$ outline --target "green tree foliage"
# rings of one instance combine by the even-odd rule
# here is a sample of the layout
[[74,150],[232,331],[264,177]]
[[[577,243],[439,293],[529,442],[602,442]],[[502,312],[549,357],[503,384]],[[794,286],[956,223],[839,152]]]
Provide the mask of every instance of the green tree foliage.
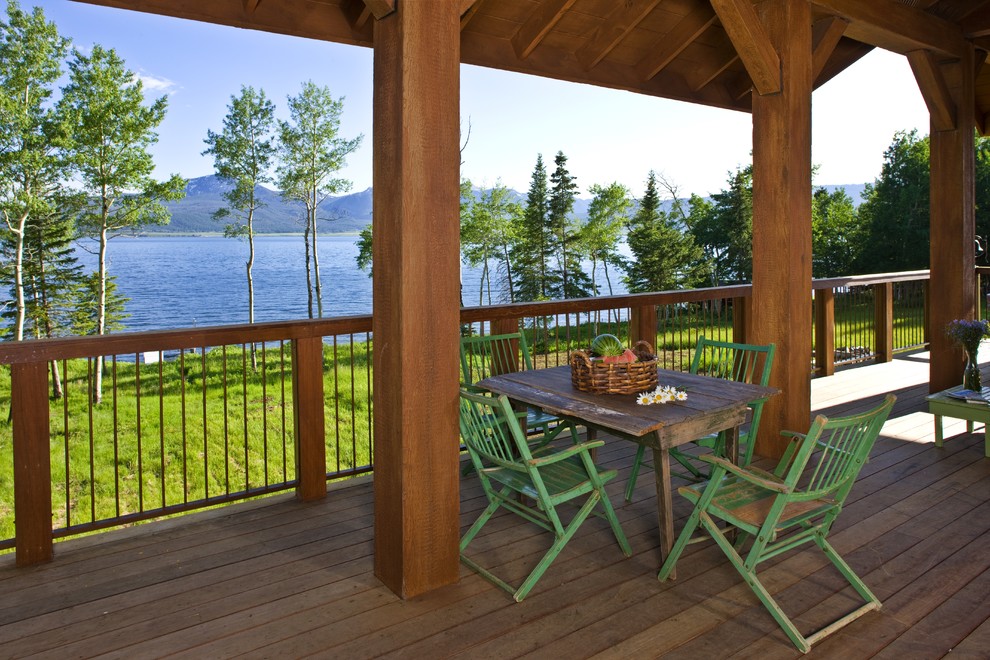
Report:
[[690,213],[686,221],[695,242],[703,251],[710,286],[749,282],[752,275],[752,167],[748,166],[729,174],[729,187],[713,195],[710,203],[693,197],[689,203]]
[[30,14],[22,11],[16,1],[7,4],[7,22],[0,26],[0,208],[12,246],[9,256],[9,271],[16,307],[13,331],[14,340],[22,340],[28,312],[25,290],[25,244],[31,231],[37,237],[41,229],[30,226],[54,215],[53,199],[59,192],[63,175],[62,147],[65,142],[65,127],[50,105],[55,83],[62,73],[62,64],[69,42],[60,36],[54,24],[47,22],[41,9],[36,7]]
[[575,177],[571,175],[566,166],[567,157],[559,150],[555,157],[555,169],[550,178],[551,185],[548,202],[548,219],[554,247],[558,273],[554,279],[559,281],[559,286],[552,290],[551,298],[575,298],[590,296],[591,280],[581,267],[580,228],[571,216],[578,188]]
[[976,232],[981,241],[983,252],[979,260],[980,265],[987,265],[990,261],[990,257],[987,253],[987,246],[990,239],[990,137],[977,137],[975,147],[975,200]]
[[[110,309],[114,303],[108,275],[107,247],[109,239],[123,232],[132,232],[147,225],[168,223],[170,216],[163,202],[180,199],[184,195],[185,181],[177,175],[162,183],[151,178],[154,165],[149,149],[157,140],[156,129],[166,115],[167,99],[162,97],[146,106],[142,83],[115,52],[96,45],[88,56],[76,50],[69,64],[70,78],[56,110],[73,126],[73,139],[68,153],[88,202],[79,217],[80,230],[98,240],[98,266],[95,292],[96,318],[91,330],[96,334],[103,335],[111,328]],[[97,402],[101,399],[101,369],[96,369],[97,381],[93,396]]]
[[219,178],[233,186],[222,195],[227,204],[213,213],[216,219],[232,219],[225,227],[225,236],[247,238],[249,255],[245,264],[248,294],[248,323],[254,323],[254,300],[253,269],[255,254],[253,219],[255,211],[264,206],[256,195],[257,186],[272,181],[271,171],[275,154],[274,128],[275,124],[275,105],[266,98],[264,91],[242,86],[240,96],[232,96],[220,134],[209,130],[205,141],[208,147],[202,154],[214,156],[214,167]]
[[366,271],[369,277],[373,276],[372,264],[373,260],[372,225],[366,225],[359,233],[359,237],[357,243],[358,253],[355,259],[359,269]]
[[552,260],[556,258],[554,234],[549,223],[549,198],[547,172],[540,153],[533,171],[522,218],[514,233],[516,240],[510,252],[516,275],[516,301],[534,301],[550,299],[559,286],[552,265]]
[[929,167],[929,140],[918,136],[917,131],[897,132],[892,143],[885,152],[881,173],[874,183],[867,186],[863,194],[864,200],[858,211],[865,235],[865,245],[859,261],[860,273],[874,273],[928,268],[929,262],[929,218],[930,214]]
[[851,198],[841,188],[831,193],[824,188],[819,188],[813,193],[812,206],[812,270],[814,278],[826,278],[854,274],[858,261],[863,239],[858,217]]
[[328,88],[307,80],[297,96],[288,98],[290,121],[279,121],[279,150],[281,161],[277,169],[277,184],[285,198],[303,202],[306,209],[305,227],[308,310],[310,318],[314,317],[314,293],[318,318],[323,316],[322,288],[317,238],[318,207],[330,196],[348,191],[351,186],[351,181],[335,176],[345,166],[347,156],[359,147],[363,139],[363,134],[349,140],[339,136],[339,130],[344,98],[334,99]]
[[512,201],[509,189],[499,182],[494,187],[481,193],[477,201],[469,206],[469,211],[461,219],[461,247],[464,260],[469,266],[482,268],[478,304],[492,304],[492,271],[496,274],[496,286],[507,294],[509,302],[514,302],[513,273],[510,250],[515,240],[514,232],[519,225],[523,212],[520,204]]
[[624,268],[625,262],[618,248],[629,220],[628,214],[632,207],[632,202],[628,188],[616,182],[605,186],[594,184],[589,190],[593,196],[589,209],[589,216],[580,233],[583,253],[591,262],[591,289],[594,295],[598,295],[601,287],[597,281],[598,264],[602,264],[608,295],[614,294],[609,267]]
[[669,290],[682,286],[689,287],[697,284],[699,265],[702,261],[702,252],[694,243],[694,239],[677,226],[677,220],[683,221],[683,215],[677,202],[676,189],[667,182],[663,182],[675,203],[670,214],[662,210],[657,176],[654,171],[649,171],[646,188],[638,210],[630,224],[628,243],[633,258],[628,262],[626,281],[629,291],[634,293]]

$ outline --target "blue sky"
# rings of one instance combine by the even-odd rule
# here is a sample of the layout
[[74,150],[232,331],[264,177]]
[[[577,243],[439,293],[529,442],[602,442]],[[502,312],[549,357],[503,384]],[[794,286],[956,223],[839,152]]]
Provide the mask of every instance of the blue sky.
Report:
[[[680,193],[708,195],[724,188],[728,173],[751,160],[751,115],[622,92],[463,65],[461,81],[462,132],[471,124],[470,140],[463,154],[462,174],[477,185],[490,186],[498,181],[525,192],[539,152],[551,168],[556,151],[563,151],[584,197],[590,184],[623,183],[640,197],[648,171],[653,169],[677,186]],[[327,86],[336,97],[345,96],[341,133],[345,138],[364,134],[364,144],[350,159],[342,175],[352,181],[355,192],[372,186],[372,50],[219,26],[61,0],[21,0],[21,7],[39,6],[78,49],[86,50],[96,43],[117,50],[131,70],[143,78],[148,96],[169,95],[169,110],[154,151],[158,177],[176,173],[188,178],[212,174],[212,160],[200,155],[208,129],[219,130],[231,98],[244,84],[263,89],[284,118],[287,97],[298,93],[304,80]],[[871,183],[880,173],[883,154],[897,130],[929,131],[928,113],[905,58],[883,51],[875,51],[815,92],[813,99],[813,161],[819,168],[815,184]]]

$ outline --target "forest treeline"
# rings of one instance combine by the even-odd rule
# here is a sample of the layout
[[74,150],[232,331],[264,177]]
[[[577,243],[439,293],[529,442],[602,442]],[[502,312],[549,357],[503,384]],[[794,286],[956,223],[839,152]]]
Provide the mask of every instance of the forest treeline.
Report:
[[[480,290],[463,293],[464,304],[485,304],[608,295],[619,280],[633,293],[750,282],[752,269],[752,166],[729,172],[724,189],[708,198],[680,195],[675,182],[652,171],[647,174],[643,195],[634,201],[633,193],[621,183],[591,185],[592,200],[586,222],[571,215],[577,190],[576,178],[567,170],[567,157],[558,151],[551,174],[538,154],[525,202],[515,201],[513,193],[500,183],[477,194],[468,180],[462,181],[461,242],[464,263],[482,269]],[[885,152],[880,176],[865,187],[859,207],[844,191],[812,187],[812,273],[817,278],[922,269],[929,266],[929,138],[914,131],[899,131]],[[990,235],[990,138],[975,137],[977,263],[986,263],[986,240]],[[371,227],[362,231],[358,265],[371,273]]]

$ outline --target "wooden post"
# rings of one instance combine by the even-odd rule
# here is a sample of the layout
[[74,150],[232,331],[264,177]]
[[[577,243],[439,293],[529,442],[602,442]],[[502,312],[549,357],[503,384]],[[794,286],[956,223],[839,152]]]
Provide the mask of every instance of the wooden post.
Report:
[[14,504],[16,564],[22,566],[49,561],[53,558],[51,469],[50,460],[50,434],[47,362],[32,362],[11,365],[11,415],[13,438]]
[[938,65],[954,103],[955,127],[949,130],[938,130],[933,119],[930,136],[930,301],[938,301],[928,305],[930,317],[930,391],[934,393],[959,384],[962,365],[962,351],[943,331],[952,319],[974,319],[978,310],[974,278],[975,260],[974,243],[975,239],[974,86],[974,56],[971,49],[967,56],[958,61]]
[[459,322],[459,146],[460,0],[397,3],[395,11],[374,23],[374,168],[373,259],[374,405],[375,575],[404,599],[456,581],[459,575],[459,479],[458,386],[460,371],[456,351]]
[[732,341],[736,343],[749,343],[752,336],[752,297],[746,297],[732,298],[733,326],[733,332]]
[[[516,359],[508,361],[508,364],[495,364],[491,365],[493,375],[509,372],[520,371],[519,341],[514,339],[510,341],[511,350],[510,353]],[[513,334],[520,331],[519,320],[514,318],[498,318],[490,322],[490,327],[492,335],[507,334]]]
[[629,337],[630,345],[634,345],[638,341],[647,341],[655,350],[660,351],[656,345],[657,341],[657,309],[656,305],[646,305],[631,308],[629,327]]
[[893,282],[887,282],[873,285],[874,301],[875,361],[879,363],[893,361]]
[[769,384],[780,389],[782,394],[771,398],[764,409],[756,450],[760,455],[780,457],[787,443],[779,435],[780,430],[807,431],[810,421],[810,377],[808,361],[811,354],[812,330],[807,298],[811,289],[811,151],[812,19],[808,2],[792,0],[768,0],[758,6],[767,35],[781,59],[782,92],[765,96],[753,94],[753,330],[756,343],[776,343],[777,350]]
[[325,497],[327,479],[322,337],[295,339],[292,343],[292,380],[294,404],[293,416],[297,455],[297,479],[296,496],[302,500],[312,500]]
[[832,288],[815,290],[815,357],[816,371],[819,376],[830,376],[835,374],[835,313],[834,292]]

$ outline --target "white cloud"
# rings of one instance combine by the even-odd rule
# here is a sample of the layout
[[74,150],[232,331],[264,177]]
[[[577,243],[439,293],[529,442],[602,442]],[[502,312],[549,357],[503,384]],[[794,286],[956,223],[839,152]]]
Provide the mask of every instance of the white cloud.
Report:
[[150,93],[156,93],[173,94],[178,91],[178,85],[169,79],[158,77],[144,73],[138,73],[134,76],[142,82],[145,90]]

